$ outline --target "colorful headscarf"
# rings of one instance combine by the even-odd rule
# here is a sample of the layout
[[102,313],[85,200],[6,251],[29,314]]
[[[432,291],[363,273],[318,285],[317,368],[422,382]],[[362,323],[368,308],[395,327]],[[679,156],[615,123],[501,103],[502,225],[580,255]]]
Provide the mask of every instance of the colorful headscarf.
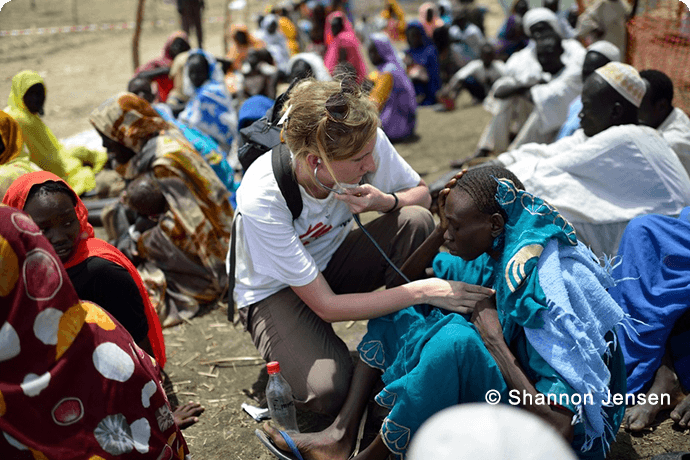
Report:
[[89,120],[96,130],[111,140],[117,142],[134,151],[138,154],[146,142],[151,138],[170,127],[151,106],[147,101],[131,93],[123,92],[111,97],[90,113]]
[[151,60],[138,68],[135,72],[136,73],[147,70],[150,70],[162,67],[171,67],[174,58],[172,55],[172,45],[176,39],[180,38],[189,43],[188,35],[183,31],[176,31],[167,38],[163,48],[163,54],[157,58]]
[[3,165],[15,159],[21,153],[23,145],[23,140],[21,130],[17,122],[9,115],[6,112],[0,111],[0,136],[4,145],[4,151],[0,155],[0,165]]
[[107,160],[107,155],[104,151],[91,150],[84,147],[66,148],[55,136],[38,114],[31,113],[26,106],[23,99],[27,91],[36,84],[42,84],[47,94],[43,78],[36,72],[28,70],[16,74],[12,80],[12,89],[8,99],[8,108],[4,110],[16,120],[22,131],[22,138],[28,150],[31,161],[44,170],[50,171],[66,180],[73,189],[80,195],[96,187],[95,175],[104,165]]
[[[234,138],[237,132],[237,117],[232,100],[224,81],[224,77],[221,66],[212,55],[201,49],[196,49],[190,52],[184,71],[184,83],[185,93],[191,96],[185,108],[177,118],[182,122],[210,136],[217,141],[222,149],[229,153]],[[189,69],[191,58],[196,55],[202,55],[208,63],[209,71],[208,80],[196,89],[189,78]]]
[[[114,263],[126,269],[137,285],[143,303],[148,325],[148,337],[153,350],[154,356],[161,367],[165,367],[166,361],[164,340],[160,322],[140,275],[130,260],[116,248],[104,241],[95,237],[92,225],[88,223],[88,212],[85,205],[77,195],[72,193],[76,201],[75,210],[80,226],[81,237],[75,252],[65,264],[65,268],[70,268],[79,264],[90,257],[99,257]],[[26,174],[16,179],[7,191],[2,201],[6,205],[19,209],[23,209],[32,186],[51,181],[59,182],[68,185],[64,180],[49,172],[41,171]]]
[[[260,25],[261,29],[257,33],[257,37],[264,42],[268,51],[269,51],[273,58],[277,67],[285,71],[288,60],[289,62],[290,54],[286,38],[283,34],[279,27],[279,21],[277,16],[273,14],[267,14],[262,20]],[[269,26],[274,23],[276,26],[276,31],[272,34],[268,33]]]
[[[423,28],[427,37],[432,38],[435,29],[444,25],[443,20],[439,17],[437,8],[436,4],[431,2],[427,2],[420,5],[419,10],[419,21]],[[430,9],[433,13],[432,21],[427,21],[426,17]]]
[[62,146],[51,130],[47,127],[38,114],[31,113],[26,106],[23,99],[27,91],[36,84],[42,84],[47,94],[43,78],[35,71],[27,70],[18,73],[12,79],[12,86],[5,112],[17,121],[23,133],[22,138],[30,153],[32,161],[43,169],[50,170],[63,177],[67,177],[67,167],[60,159],[58,155]]
[[[362,82],[366,76],[366,64],[361,53],[362,48],[352,25],[343,12],[335,11],[327,16],[325,27],[325,42],[327,46],[324,58],[324,62],[328,70],[332,75],[339,62],[339,49],[342,48],[346,50],[346,60],[354,67],[356,74],[358,83]],[[331,23],[337,17],[341,17],[343,24],[343,29],[336,37],[333,33]]]
[[[166,311],[159,307],[161,322],[167,326],[181,321],[180,313],[184,308],[187,319],[197,312],[200,305],[217,301],[223,291],[227,275],[224,268],[233,217],[229,192],[208,164],[177,129],[165,129],[152,138],[141,135],[140,131],[131,129],[131,123],[142,123],[142,114],[149,114],[149,103],[129,93],[122,93],[105,102],[91,114],[90,118],[95,127],[124,145],[137,145],[136,154],[121,173],[128,180],[147,174],[154,176],[160,186],[170,208],[156,226],[143,234],[137,243],[140,256],[165,272],[166,287],[163,292],[171,292],[164,297]],[[142,272],[142,278],[156,282]]]
[[[231,43],[226,58],[232,61],[234,70],[239,70],[247,57],[250,50],[263,48],[266,46],[263,42],[252,35],[246,25],[242,24],[233,24],[230,28],[230,37]],[[236,32],[243,32],[247,37],[247,44],[243,45],[239,44],[235,39]]]
[[609,399],[611,374],[604,360],[609,351],[609,344],[605,338],[606,333],[627,322],[624,312],[605,290],[614,285],[608,268],[602,267],[594,254],[577,240],[575,229],[553,206],[528,192],[517,190],[510,180],[500,179],[496,199],[506,214],[502,254],[497,275],[505,279],[496,283],[496,301],[505,339],[508,344],[517,336],[518,326],[523,327],[527,339],[541,357],[580,395],[591,397],[576,407],[576,421],[583,421],[586,441],[581,450],[587,451],[597,437],[602,439],[604,447],[608,448],[606,439],[613,436],[611,422],[604,413],[604,407]]
[[0,451],[13,457],[22,450],[36,458],[130,458],[135,452],[157,458],[183,458],[189,451],[181,432],[176,425],[159,378],[159,367],[133,341],[129,333],[104,310],[92,303],[79,300],[66,272],[50,244],[32,220],[24,213],[6,206],[0,206],[0,252],[3,263],[3,275],[0,279],[0,438]]
[[[149,61],[135,70],[135,76],[141,72],[161,68],[170,68],[172,65],[174,57],[172,55],[172,45],[175,40],[179,38],[184,40],[189,43],[188,35],[183,31],[177,31],[170,35],[164,44],[163,53],[162,55]],[[153,78],[158,86],[159,99],[161,102],[165,102],[169,93],[173,88],[173,81],[168,74]]]
[[281,31],[286,38],[291,57],[299,52],[298,29],[292,21],[287,17],[283,16],[279,16],[278,19],[279,26]]
[[393,87],[387,101],[383,106],[381,113],[382,128],[389,138],[394,139],[405,137],[413,132],[416,124],[416,110],[417,106],[414,87],[406,72],[405,68],[388,36],[382,33],[375,33],[370,36],[370,40],[377,49],[378,53],[384,62],[378,66],[378,71],[389,73],[393,78]]
[[396,0],[386,0],[384,9],[381,12],[381,16],[385,19],[392,19],[389,10],[389,5],[397,18],[398,22],[398,30],[401,35],[404,35],[405,30],[406,26],[405,19],[405,15],[404,11],[400,5]]

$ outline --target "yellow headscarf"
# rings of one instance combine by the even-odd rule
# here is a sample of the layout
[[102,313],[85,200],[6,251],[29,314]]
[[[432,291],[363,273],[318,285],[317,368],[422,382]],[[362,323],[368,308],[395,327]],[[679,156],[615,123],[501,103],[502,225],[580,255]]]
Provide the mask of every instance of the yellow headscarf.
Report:
[[4,110],[16,120],[22,131],[24,142],[28,148],[31,160],[44,170],[50,171],[64,179],[68,174],[67,168],[59,158],[59,153],[62,147],[59,141],[38,115],[30,112],[23,101],[24,95],[34,84],[41,84],[45,86],[43,78],[35,71],[25,70],[15,75],[12,80],[12,88],[8,100],[8,107]]
[[4,145],[4,151],[0,155],[0,165],[3,165],[15,159],[21,151],[23,146],[23,141],[21,131],[19,126],[15,120],[11,116],[0,110],[0,136]]
[[384,18],[390,20],[391,16],[388,7],[391,6],[391,8],[397,18],[398,24],[397,28],[400,35],[404,37],[406,29],[405,15],[404,11],[400,5],[396,0],[386,0],[385,4],[385,8],[382,10],[381,15]]
[[41,170],[37,166],[30,162],[28,154],[23,148],[23,140],[21,130],[17,122],[11,116],[0,110],[0,136],[4,145],[5,149],[0,155],[0,197],[3,197],[6,191],[18,177],[30,172]]
[[[26,106],[23,99],[27,91],[36,84],[41,84],[45,87],[43,78],[36,71],[26,70],[15,75],[12,80],[12,87],[8,100],[8,107],[4,110],[18,122],[24,142],[28,150],[31,161],[44,170],[49,171],[66,180],[72,189],[79,195],[94,188],[96,184],[94,174],[101,170],[107,159],[107,153],[80,147],[66,149],[38,115],[30,112]],[[84,166],[84,162],[93,166],[91,167]]]

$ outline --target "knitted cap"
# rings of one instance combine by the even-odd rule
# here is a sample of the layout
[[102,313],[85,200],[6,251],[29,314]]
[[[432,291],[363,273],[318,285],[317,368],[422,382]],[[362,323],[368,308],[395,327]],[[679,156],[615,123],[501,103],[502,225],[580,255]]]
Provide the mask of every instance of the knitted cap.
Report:
[[646,87],[644,81],[637,70],[632,66],[618,62],[609,62],[604,66],[594,71],[601,77],[612,87],[627,100],[635,106],[639,108],[643,97],[646,91]]
[[587,47],[587,51],[594,51],[599,53],[606,57],[611,61],[618,62],[620,61],[621,55],[619,48],[613,44],[604,40],[600,40]]

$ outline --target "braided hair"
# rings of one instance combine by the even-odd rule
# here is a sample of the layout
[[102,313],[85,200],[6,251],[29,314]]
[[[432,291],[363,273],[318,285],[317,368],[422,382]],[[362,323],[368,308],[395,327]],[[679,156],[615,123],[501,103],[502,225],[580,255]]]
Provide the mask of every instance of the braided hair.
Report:
[[30,190],[25,201],[27,203],[36,196],[43,195],[50,195],[58,193],[61,193],[69,197],[74,207],[76,207],[77,201],[74,191],[67,185],[64,183],[50,180],[43,183],[33,185]]
[[516,188],[520,190],[524,190],[524,186],[520,180],[510,171],[504,167],[491,165],[472,169],[464,173],[455,185],[464,191],[470,196],[480,212],[490,215],[496,213],[500,213],[505,218],[506,214],[496,200],[496,195],[498,188],[497,179],[507,179],[513,182]]

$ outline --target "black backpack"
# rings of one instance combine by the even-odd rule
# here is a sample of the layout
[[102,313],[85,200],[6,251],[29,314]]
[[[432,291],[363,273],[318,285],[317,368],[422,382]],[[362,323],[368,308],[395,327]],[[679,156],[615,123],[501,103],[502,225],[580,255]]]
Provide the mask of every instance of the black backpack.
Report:
[[282,127],[278,125],[280,119],[279,115],[282,109],[288,94],[292,86],[288,90],[277,98],[272,108],[267,111],[265,116],[239,131],[239,136],[238,159],[244,171],[260,156],[282,143],[280,135]]

